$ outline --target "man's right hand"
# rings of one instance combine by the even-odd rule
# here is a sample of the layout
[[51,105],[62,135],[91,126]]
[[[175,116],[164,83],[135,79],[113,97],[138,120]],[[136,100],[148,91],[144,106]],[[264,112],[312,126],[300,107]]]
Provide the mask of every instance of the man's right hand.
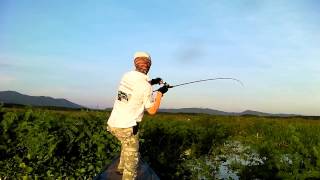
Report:
[[168,86],[165,85],[161,87],[156,91],[162,92],[160,93],[165,94],[168,90]]

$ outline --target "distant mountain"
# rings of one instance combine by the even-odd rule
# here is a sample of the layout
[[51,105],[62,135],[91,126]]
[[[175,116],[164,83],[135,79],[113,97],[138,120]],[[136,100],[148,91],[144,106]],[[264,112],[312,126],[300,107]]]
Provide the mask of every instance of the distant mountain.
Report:
[[[26,105],[37,106],[52,107],[71,108],[75,109],[86,108],[82,106],[69,101],[65,99],[59,99],[50,97],[42,96],[32,96],[26,95],[13,91],[0,91],[0,103],[2,102],[6,104]],[[214,115],[223,115],[234,116],[243,115],[266,116],[278,116],[287,117],[294,116],[298,116],[300,115],[292,114],[274,114],[256,111],[248,110],[241,112],[229,112],[221,111],[213,109],[205,108],[181,108],[177,109],[160,109],[159,112],[174,113],[198,113]],[[112,110],[112,108],[107,108],[107,110]]]
[[[240,113],[237,114],[242,115],[248,115],[263,116],[277,116],[281,114],[274,114],[262,112],[249,110],[245,110],[247,111],[244,111]],[[289,113],[288,116],[290,116]],[[285,115],[284,113],[283,115]]]
[[214,115],[227,115],[232,116],[245,115],[264,116],[280,116],[285,117],[294,116],[298,116],[300,115],[292,114],[274,114],[262,112],[256,111],[248,110],[241,112],[228,112],[211,109],[205,108],[182,108],[178,109],[160,109],[159,112],[176,113],[200,113]]
[[55,107],[72,108],[76,109],[83,108],[83,106],[76,104],[65,99],[58,99],[50,97],[42,96],[32,96],[21,94],[17,92],[13,91],[0,91],[0,102],[2,102],[6,104],[12,104],[25,105],[38,106]]
[[279,113],[273,114],[275,113],[268,113],[256,111],[249,110],[245,110],[247,111],[244,111],[240,113],[237,114],[240,115],[248,115],[263,116],[271,116],[286,117],[297,116],[301,116],[303,115],[295,114],[291,114]]

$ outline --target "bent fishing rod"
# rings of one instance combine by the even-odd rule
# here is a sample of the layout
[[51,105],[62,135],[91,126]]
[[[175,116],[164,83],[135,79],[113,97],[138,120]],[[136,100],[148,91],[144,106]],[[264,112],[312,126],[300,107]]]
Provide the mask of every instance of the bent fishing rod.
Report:
[[239,79],[226,77],[219,77],[217,78],[204,79],[193,81],[187,82],[175,85],[170,85],[166,82],[161,81],[160,84],[164,84],[163,85],[168,87],[166,88],[172,88],[180,86],[184,86],[190,84],[202,82],[208,81],[223,80],[232,80],[238,82],[240,84],[242,85],[240,86],[244,86],[244,84]]

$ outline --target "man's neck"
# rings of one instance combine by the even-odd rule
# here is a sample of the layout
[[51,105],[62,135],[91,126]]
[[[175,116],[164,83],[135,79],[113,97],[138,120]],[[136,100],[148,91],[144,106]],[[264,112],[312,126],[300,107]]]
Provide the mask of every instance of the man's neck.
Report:
[[137,69],[134,70],[141,73],[144,73],[142,74],[147,75],[147,73],[139,70]]

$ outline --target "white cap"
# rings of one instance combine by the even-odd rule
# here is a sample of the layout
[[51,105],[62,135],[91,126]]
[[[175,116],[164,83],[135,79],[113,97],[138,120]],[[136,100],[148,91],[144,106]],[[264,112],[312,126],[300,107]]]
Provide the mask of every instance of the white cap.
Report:
[[138,57],[147,57],[150,61],[151,59],[150,55],[146,52],[145,52],[139,51],[141,52],[136,52],[134,55],[134,59]]

